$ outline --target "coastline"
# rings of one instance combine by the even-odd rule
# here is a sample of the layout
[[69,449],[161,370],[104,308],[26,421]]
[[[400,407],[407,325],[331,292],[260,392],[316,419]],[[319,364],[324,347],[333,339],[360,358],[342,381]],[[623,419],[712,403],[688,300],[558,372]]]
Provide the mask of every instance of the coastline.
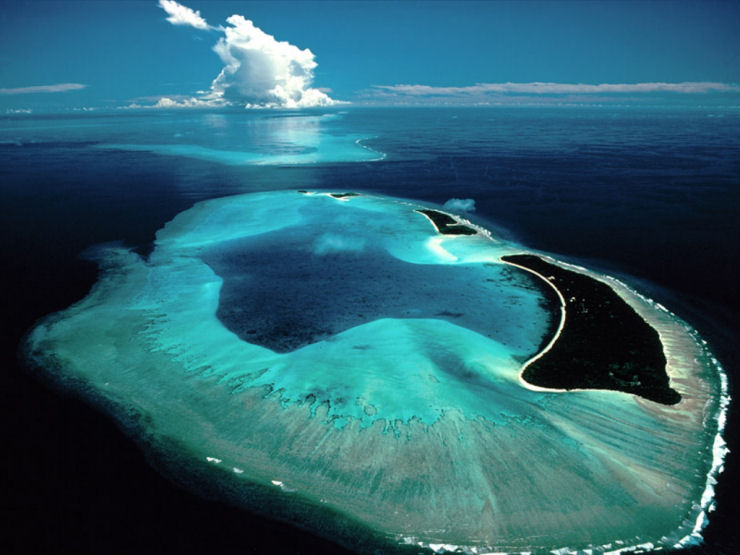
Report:
[[[551,349],[559,338],[565,325],[566,317],[566,305],[565,300],[558,288],[554,285],[544,276],[534,270],[513,262],[502,259],[500,260],[504,263],[528,272],[540,278],[552,288],[556,294],[560,302],[560,320],[555,333],[544,349],[529,359],[523,364],[518,376],[520,384],[524,387],[532,391],[547,392],[567,392],[567,389],[549,388],[535,385],[530,383],[524,379],[523,374],[528,366],[542,357]],[[574,392],[580,390],[570,390]]]
[[[113,265],[103,278],[110,278],[108,292],[131,292],[131,320],[119,323],[121,305],[116,297],[108,307],[93,297],[67,311],[68,322],[78,321],[89,334],[54,325],[52,343],[74,357],[68,362],[85,373],[100,356],[66,348],[81,337],[100,346],[143,317],[142,333],[114,343],[116,356],[95,380],[108,392],[117,387],[145,405],[159,434],[184,445],[202,461],[223,461],[223,468],[213,478],[257,479],[287,493],[282,485],[327,506],[351,514],[381,533],[404,536],[414,534],[433,545],[436,538],[469,546],[497,546],[512,550],[536,547],[535,535],[550,532],[564,546],[604,543],[616,538],[630,546],[647,536],[664,546],[684,536],[681,522],[694,514],[690,504],[700,496],[699,484],[687,475],[704,472],[704,459],[676,460],[675,452],[689,453],[703,447],[705,426],[695,404],[686,416],[674,408],[638,403],[634,397],[599,391],[577,396],[552,396],[527,393],[516,381],[519,365],[483,360],[481,366],[500,371],[481,393],[493,408],[482,418],[447,407],[431,426],[417,419],[393,423],[393,434],[382,421],[363,428],[361,420],[347,417],[341,426],[330,426],[330,406],[321,404],[315,415],[306,403],[282,403],[281,390],[231,389],[244,367],[232,368],[230,361],[256,358],[260,366],[271,365],[266,352],[224,351],[226,339],[193,324],[194,318],[201,324],[217,305],[217,290],[215,277],[206,271],[200,278],[174,254],[188,254],[215,232],[219,238],[231,238],[230,226],[205,229],[204,224],[222,221],[214,214],[239,218],[239,232],[244,232],[241,215],[247,207],[254,215],[261,202],[284,209],[282,193],[208,202],[175,219],[158,236],[157,249],[148,266],[135,260],[125,288],[118,281],[124,274]],[[142,283],[161,283],[166,303],[142,314]],[[118,375],[117,367],[146,355],[147,384]],[[638,501],[643,519],[636,519],[631,505],[602,506],[604,492],[621,497],[623,490]],[[583,531],[571,525],[582,509],[610,524],[602,529]],[[511,467],[510,451],[490,452],[491,441],[516,446],[527,478]],[[536,464],[537,445],[548,444],[563,464]],[[482,505],[489,507],[485,519],[460,522],[448,530],[450,514],[479,514]],[[175,398],[162,399],[157,393],[168,388],[188,397],[196,395],[199,403],[186,407]],[[486,263],[486,237],[451,242],[484,250],[477,262]],[[174,290],[161,281],[175,276],[187,277],[187,287]],[[574,510],[552,511],[566,500],[579,504]],[[178,260],[155,275],[152,263]],[[463,343],[480,354],[491,344]],[[474,500],[462,494],[472,488],[486,493]],[[388,522],[386,516],[390,510],[404,511],[397,521]],[[430,498],[447,498],[444,509],[430,505]],[[340,199],[325,204],[327,210],[342,210]],[[406,484],[417,484],[423,488],[409,497]],[[538,506],[542,491],[549,491],[548,501]],[[582,488],[577,500],[571,499],[572,489]],[[215,351],[224,353],[225,362],[212,357]],[[327,472],[343,477],[338,481],[327,479]],[[563,528],[574,528],[566,537],[558,535]],[[345,454],[340,462],[334,457],[338,448]],[[261,216],[269,219],[273,211],[264,209]],[[111,319],[96,316],[97,312],[116,316]],[[187,374],[187,383],[172,379]],[[191,233],[194,225],[206,236]],[[697,395],[695,402],[706,401],[706,395]],[[510,484],[498,480],[506,472]],[[396,333],[387,342],[399,343]],[[234,430],[235,413],[241,418]],[[100,329],[103,320],[110,329]]]
[[[550,263],[604,282],[638,314],[643,320],[657,331],[660,336],[666,358],[666,371],[672,382],[676,381],[679,387],[691,385],[697,389],[692,395],[687,388],[680,391],[683,397],[678,404],[664,407],[661,412],[685,409],[705,415],[705,411],[713,412],[713,420],[708,420],[703,416],[701,425],[714,436],[711,445],[711,456],[708,462],[704,487],[697,505],[694,518],[678,527],[685,532],[677,541],[661,543],[667,539],[662,537],[660,543],[648,542],[631,546],[621,545],[609,553],[621,553],[644,549],[652,550],[659,546],[682,550],[698,546],[704,542],[703,531],[714,520],[707,515],[715,510],[716,486],[720,475],[725,469],[725,460],[730,451],[724,436],[731,397],[729,390],[729,380],[723,367],[708,349],[707,343],[696,330],[662,305],[636,291],[622,281],[612,276],[598,274],[583,267],[561,261],[548,256],[546,260]],[[529,384],[523,377],[524,371],[529,364],[542,356],[547,350],[543,350],[525,363],[519,375],[521,384],[531,390],[556,393],[587,392],[589,389],[574,389],[570,390],[543,388]],[[708,370],[715,373],[718,381],[717,394],[713,395],[708,391],[712,388],[700,378]],[[565,322],[565,303],[563,297],[554,285],[542,275],[526,267],[520,267],[546,281],[557,291],[562,303],[562,315],[560,331]],[[659,405],[636,398],[643,407],[652,411]],[[547,347],[552,346],[560,334],[558,333]],[[617,545],[599,546],[610,550]],[[690,368],[700,370],[698,376]],[[709,397],[703,401],[702,392]],[[513,266],[519,266],[511,262],[505,262]],[[694,353],[686,357],[686,352]],[[699,411],[700,403],[704,409]]]
[[[670,387],[670,379],[666,372],[666,362],[663,345],[656,330],[607,284],[582,272],[575,272],[531,253],[500,257],[503,262],[524,266],[557,290],[561,306],[561,324],[555,338],[545,350],[528,361],[522,370],[521,377],[530,384],[554,390],[603,389],[635,394],[650,400],[670,405],[680,402],[680,395]],[[565,320],[566,307],[570,307],[572,316]]]
[[[263,167],[224,167],[183,157],[177,159],[141,152],[97,152],[65,143],[23,144],[6,148],[7,192],[3,206],[6,252],[5,290],[14,291],[7,314],[6,357],[9,421],[24,424],[10,433],[10,490],[5,502],[11,530],[8,539],[11,553],[49,552],[40,545],[78,552],[92,541],[99,552],[115,552],[123,543],[133,549],[176,547],[188,554],[207,547],[230,553],[262,545],[274,553],[327,552],[327,546],[315,546],[303,537],[291,543],[291,527],[277,523],[266,533],[255,515],[184,492],[149,467],[139,449],[112,422],[73,395],[62,395],[19,365],[14,354],[20,335],[38,318],[68,306],[84,296],[97,275],[91,263],[83,272],[75,254],[94,243],[121,238],[128,244],[149,244],[154,231],[198,200],[255,190],[303,187],[342,190],[347,187],[372,194],[391,194],[441,205],[451,194],[475,197],[480,216],[507,226],[518,243],[590,261],[584,266],[601,269],[598,277],[638,304],[656,299],[698,330],[697,346],[705,337],[732,380],[738,363],[736,337],[737,291],[730,280],[737,256],[724,242],[697,245],[696,229],[706,230],[706,237],[737,237],[725,214],[736,212],[721,184],[713,183],[712,194],[700,195],[703,183],[691,178],[691,157],[730,160],[728,148],[703,152],[700,139],[675,149],[684,181],[670,184],[676,195],[690,194],[700,206],[688,215],[674,202],[670,220],[662,216],[659,193],[666,182],[660,175],[650,175],[657,194],[646,198],[633,194],[634,161],[660,161],[647,151],[634,160],[629,153],[573,153],[565,157],[563,171],[540,172],[541,167],[558,170],[554,160],[533,150],[536,140],[521,146],[521,154],[511,158],[507,149],[489,155],[466,145],[470,158],[456,158],[467,189],[451,191],[440,183],[457,183],[446,159],[416,163],[406,175],[398,164],[360,165],[360,169],[336,165],[313,180],[321,166],[291,169],[290,180]],[[718,504],[702,534],[706,542],[696,553],[727,552],[740,545],[736,524],[738,455],[726,459],[727,468],[708,507]],[[738,414],[725,408],[716,414],[720,432],[728,415],[727,442],[737,452]],[[593,223],[605,224],[610,239],[598,234],[575,243],[573,236],[593,228]],[[635,121],[626,109],[602,128],[607,135],[623,121]],[[398,143],[386,147],[394,164],[408,155]],[[33,207],[11,192],[15,188],[34,192]],[[722,466],[723,440],[715,437],[715,466]],[[714,403],[706,407],[707,430],[715,426]],[[403,140],[413,145],[425,128],[416,122],[416,134]],[[97,160],[108,169],[113,160],[116,172],[96,172]],[[603,188],[586,188],[581,184],[602,178]],[[475,182],[469,178],[487,174],[491,165],[491,181]],[[691,137],[705,136],[690,120]],[[22,232],[30,214],[34,215],[34,225]],[[636,216],[625,224],[620,216],[633,212]],[[700,542],[689,535],[682,548]],[[566,217],[570,226],[557,226],[557,218]],[[588,211],[594,198],[602,211]],[[509,133],[520,144],[528,136]],[[620,202],[611,202],[618,184]],[[504,117],[522,119],[510,109]],[[429,187],[429,174],[440,177]],[[654,403],[637,401],[651,411]],[[644,287],[637,276],[656,287]],[[727,127],[737,117],[726,116]],[[64,179],[75,175],[74,186]],[[400,109],[392,119],[402,121]],[[656,317],[650,307],[646,319]],[[169,172],[176,161],[181,169]],[[735,174],[719,171],[726,179]]]
[[450,214],[436,210],[421,208],[414,211],[421,214],[429,220],[435,228],[437,232],[443,235],[454,236],[477,235],[477,230],[462,223],[456,218]]

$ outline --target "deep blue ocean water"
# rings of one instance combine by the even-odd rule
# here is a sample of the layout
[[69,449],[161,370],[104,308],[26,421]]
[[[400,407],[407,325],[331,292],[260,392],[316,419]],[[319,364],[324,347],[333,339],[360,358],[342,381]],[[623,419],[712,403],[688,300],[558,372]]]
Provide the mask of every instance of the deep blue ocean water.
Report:
[[[159,552],[194,552],[219,542],[223,552],[243,552],[268,543],[278,552],[324,552],[337,547],[254,516],[247,518],[239,511],[183,493],[151,471],[136,448],[94,410],[33,378],[16,359],[17,345],[36,320],[81,298],[95,281],[96,267],[78,255],[91,245],[117,240],[147,252],[157,228],[199,200],[238,193],[279,189],[313,189],[369,191],[442,204],[450,198],[473,198],[477,209],[469,217],[520,242],[622,277],[687,320],[707,339],[735,386],[740,360],[740,293],[737,286],[740,250],[740,114],[737,110],[605,108],[525,108],[355,109],[333,114],[162,112],[0,118],[0,252],[2,271],[3,402],[9,457],[3,512],[13,524],[7,552],[74,550],[82,552],[124,552],[148,546]],[[731,451],[717,491],[717,508],[705,533],[705,553],[730,553],[740,548],[733,518],[740,510],[733,492],[738,482],[738,417],[732,409],[726,435]]]

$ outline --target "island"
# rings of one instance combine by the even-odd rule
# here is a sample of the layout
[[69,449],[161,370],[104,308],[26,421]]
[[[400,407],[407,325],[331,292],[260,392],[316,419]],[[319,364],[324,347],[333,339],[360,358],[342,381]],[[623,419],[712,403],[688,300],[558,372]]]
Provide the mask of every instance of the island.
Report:
[[163,226],[146,257],[120,243],[108,243],[86,251],[101,266],[98,280],[85,299],[37,323],[24,342],[24,356],[37,371],[114,417],[168,476],[188,487],[274,519],[289,522],[362,553],[394,552],[401,548],[467,552],[563,552],[669,548],[697,540],[712,502],[714,481],[721,462],[720,436],[726,380],[709,348],[686,322],[622,282],[584,268],[579,270],[418,202],[371,194],[351,195],[292,190],[237,195],[199,202]]
[[553,343],[526,364],[522,374],[523,379],[533,385],[554,389],[608,389],[635,394],[650,400],[669,405],[677,404],[682,398],[669,384],[669,378],[665,371],[666,361],[658,333],[606,284],[584,274],[569,270],[531,254],[502,256],[502,261],[531,272],[551,284],[559,293],[558,312],[562,309],[563,323]]
[[478,232],[471,227],[460,223],[450,215],[436,210],[428,209],[420,209],[416,211],[422,214],[428,218],[433,224],[438,232],[444,235],[474,235]]
[[339,199],[355,197],[355,196],[359,196],[359,193],[353,192],[346,192],[344,193],[330,193],[331,197]]

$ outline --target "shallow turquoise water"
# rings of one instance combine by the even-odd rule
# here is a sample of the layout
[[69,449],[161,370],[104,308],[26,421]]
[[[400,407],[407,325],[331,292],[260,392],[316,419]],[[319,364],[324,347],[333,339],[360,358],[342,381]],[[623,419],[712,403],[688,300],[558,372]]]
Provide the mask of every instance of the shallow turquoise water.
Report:
[[[670,546],[689,536],[707,504],[698,505],[711,464],[716,423],[703,415],[706,408],[718,412],[717,381],[711,356],[682,322],[617,282],[610,283],[662,336],[674,385],[684,400],[670,408],[610,390],[557,393],[532,388],[518,379],[523,361],[538,351],[547,332],[549,316],[533,277],[501,263],[499,257],[523,250],[481,228],[472,236],[441,236],[413,201],[370,195],[337,198],[322,192],[283,191],[241,195],[202,202],[182,213],[160,230],[148,259],[120,246],[100,246],[94,253],[104,272],[88,298],[43,322],[28,338],[33,359],[81,382],[116,405],[143,415],[153,441],[174,441],[183,452],[214,467],[214,478],[225,479],[223,468],[238,482],[270,484],[287,494],[337,510],[396,540],[520,549],[554,545],[587,547],[619,540],[626,545],[655,541]],[[388,522],[388,510],[402,515]]]
[[[360,419],[366,427],[376,420],[407,423],[412,417],[432,425],[445,410],[461,410],[470,417],[485,415],[495,421],[521,389],[517,381],[520,363],[536,353],[546,334],[550,317],[532,277],[497,262],[500,254],[514,251],[514,246],[482,235],[467,237],[442,237],[412,203],[365,196],[339,200],[325,194],[304,194],[293,191],[242,196],[208,202],[182,214],[158,234],[155,250],[146,262],[119,251],[100,251],[103,262],[125,257],[123,271],[146,280],[147,286],[132,293],[122,306],[145,312],[146,334],[154,348],[181,357],[187,371],[202,372],[204,367],[235,391],[266,385],[279,392],[283,404],[313,396],[313,404],[329,403],[328,417],[342,427],[348,418]],[[486,397],[490,389],[502,396],[493,410]],[[115,293],[116,303],[126,294],[126,287],[119,286]]]
[[[526,389],[517,379],[521,363],[540,343],[546,328],[540,297],[530,278],[498,265],[498,255],[526,250],[497,236],[441,238],[425,218],[414,212],[417,202],[367,194],[346,201],[294,192],[324,185],[372,191],[375,175],[384,176],[383,191],[416,196],[473,196],[498,202],[487,181],[470,193],[471,172],[496,175],[496,162],[482,156],[491,149],[487,128],[451,125],[451,112],[435,111],[406,117],[421,140],[405,140],[403,133],[372,139],[389,121],[374,124],[375,113],[281,118],[258,114],[160,114],[150,118],[91,117],[75,128],[67,120],[29,121],[1,134],[33,156],[32,142],[91,139],[86,151],[92,159],[157,160],[170,171],[188,175],[186,193],[200,199],[214,182],[218,195],[277,187],[294,190],[215,199],[183,212],[158,233],[154,251],[147,259],[122,246],[96,249],[103,272],[87,299],[41,323],[29,338],[32,357],[58,375],[72,378],[86,395],[102,396],[120,414],[141,414],[150,448],[166,445],[238,491],[255,482],[315,507],[328,506],[396,540],[436,544],[442,541],[512,550],[557,546],[624,545],[652,541],[668,546],[689,537],[711,501],[710,471],[723,447],[716,439],[720,387],[716,363],[694,332],[676,317],[617,283],[613,284],[659,332],[669,355],[671,378],[686,401],[671,410],[613,392],[551,393]],[[548,184],[520,191],[524,201],[518,217],[536,214],[545,240],[568,221],[556,217],[559,204],[547,199]],[[520,116],[487,112],[487,124],[515,128]],[[390,154],[378,171],[357,139]],[[495,148],[516,154],[520,140],[503,132]],[[426,162],[445,152],[480,155],[480,161],[454,158]],[[555,158],[562,156],[560,141],[537,143]],[[532,165],[537,183],[558,178]],[[436,183],[439,175],[461,183],[459,191]],[[436,124],[452,133],[440,143]],[[108,185],[110,168],[104,165],[98,175]],[[329,523],[317,527],[333,538]],[[365,124],[350,130],[346,119]],[[479,112],[460,114],[477,122]],[[397,113],[380,113],[393,122]],[[347,313],[360,302],[364,310]]]
[[135,114],[95,114],[76,120],[74,124],[62,117],[47,116],[40,119],[18,118],[6,120],[0,124],[0,142],[22,144],[50,141],[84,141],[102,149],[150,152],[163,155],[189,158],[233,166],[286,165],[372,161],[382,159],[384,155],[364,145],[363,141],[373,136],[367,133],[361,134],[343,125],[342,113],[286,112],[282,113],[258,112],[254,114],[206,112],[189,115],[159,111],[143,116]]
[[[320,208],[332,199],[310,202],[302,211],[303,222],[287,228],[216,244],[203,250],[201,257],[224,281],[219,296],[218,318],[245,341],[259,344],[280,352],[290,351],[379,318],[436,318],[464,327],[505,344],[516,355],[526,358],[535,354],[545,334],[550,311],[538,305],[538,292],[543,288],[531,275],[497,263],[455,264],[411,263],[400,260],[389,253],[393,241],[385,245],[373,239],[383,228],[393,229],[393,218],[383,215],[374,215],[368,219],[358,207],[364,201],[356,198],[337,214],[323,215]],[[532,322],[526,328],[518,325],[521,321]]]

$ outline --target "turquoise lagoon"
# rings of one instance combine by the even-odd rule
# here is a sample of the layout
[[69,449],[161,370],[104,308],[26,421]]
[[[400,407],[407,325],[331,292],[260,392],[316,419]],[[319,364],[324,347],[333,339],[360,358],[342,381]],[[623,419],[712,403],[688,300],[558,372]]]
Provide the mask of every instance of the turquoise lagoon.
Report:
[[636,546],[673,547],[699,539],[725,449],[720,436],[727,399],[722,371],[695,331],[673,314],[614,278],[575,268],[607,283],[660,334],[672,387],[681,394],[682,402],[668,407],[616,391],[551,392],[529,387],[518,378],[523,364],[547,341],[553,322],[535,277],[501,263],[500,256],[531,251],[476,227],[477,235],[440,236],[415,201],[376,195],[339,197],[320,191],[280,191],[230,196],[198,203],[161,228],[148,258],[116,244],[90,251],[102,268],[99,281],[84,300],[42,321],[27,338],[29,358],[55,375],[71,380],[122,418],[135,413],[149,449],[174,449],[179,460],[191,461],[207,479],[224,484],[231,499],[257,512],[264,509],[254,487],[261,487],[290,508],[273,513],[359,549],[339,515],[395,544],[419,544],[439,551],[459,547],[470,552],[578,549],[618,550]]

